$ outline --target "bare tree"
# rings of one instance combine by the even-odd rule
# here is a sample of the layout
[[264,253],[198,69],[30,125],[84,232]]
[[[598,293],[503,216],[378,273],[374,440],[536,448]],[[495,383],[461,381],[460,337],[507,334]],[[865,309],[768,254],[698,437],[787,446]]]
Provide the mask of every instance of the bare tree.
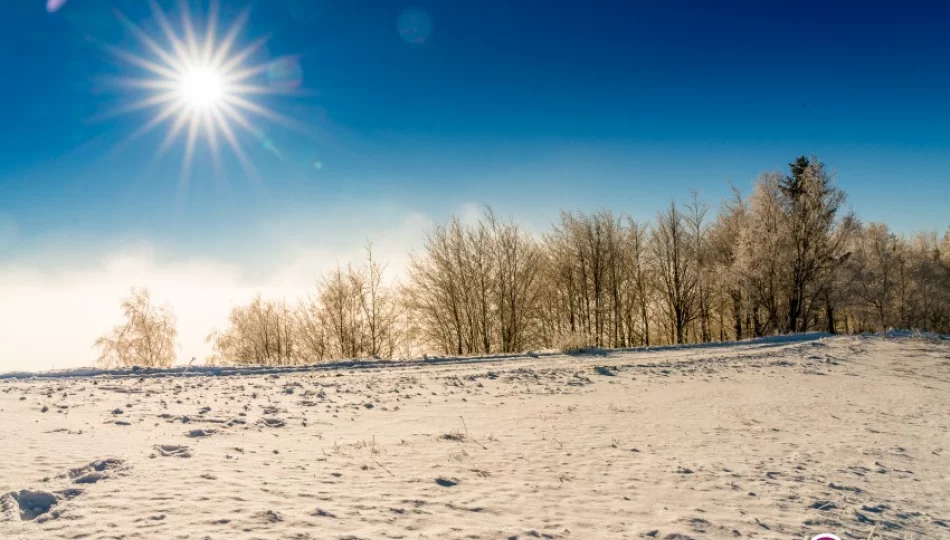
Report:
[[694,243],[683,215],[675,202],[671,202],[669,209],[657,215],[657,223],[652,240],[652,246],[658,273],[658,281],[662,299],[668,315],[672,340],[679,345],[687,341],[686,331],[687,326],[696,315],[695,307],[697,283],[697,270],[693,249]]
[[441,353],[462,355],[473,353],[474,349],[471,343],[463,291],[465,287],[458,264],[465,239],[461,224],[457,219],[447,225],[438,225],[427,235],[424,255],[413,254],[410,263],[411,285],[407,290],[406,301],[413,316],[415,332],[423,343],[437,348]]
[[935,232],[915,234],[910,240],[910,290],[908,294],[908,314],[909,324],[915,328],[944,332],[950,332],[950,267],[947,260],[947,255],[943,250]]
[[695,282],[695,318],[699,324],[699,330],[698,334],[700,342],[708,342],[712,339],[711,328],[713,321],[712,313],[713,279],[712,255],[710,251],[709,236],[709,225],[707,219],[709,208],[707,204],[700,202],[697,191],[693,191],[690,203],[686,205],[687,213],[684,220],[691,243],[688,253],[694,266]]
[[858,285],[857,294],[864,307],[871,309],[876,322],[873,326],[879,330],[887,329],[895,322],[894,317],[895,313],[904,311],[900,304],[901,300],[898,294],[900,282],[901,250],[898,238],[887,229],[886,225],[873,223],[862,228],[856,236],[853,248],[853,255],[849,261],[848,268],[852,282]]
[[754,336],[760,336],[765,333],[780,332],[784,329],[781,304],[784,271],[791,265],[788,261],[790,256],[786,241],[778,186],[783,178],[776,173],[767,173],[759,176],[749,203],[746,224],[741,233],[737,266],[746,285],[749,299],[746,325]]
[[328,329],[325,327],[323,315],[317,295],[311,295],[299,303],[293,313],[296,332],[295,336],[297,344],[297,353],[302,362],[309,364],[317,363],[332,357],[330,341]]
[[131,366],[156,367],[171,367],[176,360],[175,341],[177,336],[176,319],[169,305],[155,306],[152,302],[148,289],[132,289],[128,296],[122,300],[121,306],[125,317],[125,323],[114,327],[112,333],[99,338],[94,345],[102,350],[97,364],[104,367]]
[[631,270],[642,327],[641,334],[641,345],[650,346],[650,324],[651,314],[649,310],[651,303],[650,291],[654,290],[654,282],[652,268],[653,263],[650,257],[649,242],[652,235],[648,225],[638,223],[628,217],[629,242]]
[[562,213],[560,221],[552,232],[544,237],[544,247],[551,270],[546,273],[547,285],[546,302],[554,309],[560,311],[560,316],[548,317],[546,324],[553,326],[547,334],[571,336],[573,340],[593,345],[614,347],[625,346],[633,339],[638,295],[636,286],[635,249],[642,246],[636,242],[642,240],[642,235],[632,236],[629,227],[632,221],[608,211],[591,214]]
[[374,259],[371,243],[365,247],[367,257],[365,265],[360,271],[351,273],[354,293],[358,296],[365,328],[364,351],[366,356],[391,358],[398,348],[397,320],[397,306],[392,293],[383,283],[384,266]]
[[424,253],[412,257],[410,267],[410,284],[406,299],[417,334],[424,345],[446,354],[485,354],[516,351],[535,346],[543,333],[539,323],[541,255],[534,241],[513,222],[501,222],[490,208],[486,208],[482,218],[472,225],[465,225],[457,218],[435,227],[427,236]]
[[358,274],[350,266],[345,269],[338,265],[335,269],[321,279],[318,286],[318,300],[320,307],[322,320],[332,353],[337,358],[355,358],[361,356],[364,335],[361,300],[362,276]]
[[538,343],[539,335],[539,327],[536,316],[541,294],[539,284],[541,269],[541,254],[534,240],[512,222],[501,222],[489,208],[485,216],[490,229],[494,253],[492,260],[496,267],[494,272],[496,297],[493,308],[497,312],[498,340],[498,348],[503,352],[521,351]]
[[296,340],[297,332],[295,315],[283,300],[277,301],[264,300],[258,295],[247,305],[233,308],[229,318],[230,327],[222,332],[214,331],[206,338],[213,346],[212,362],[226,364],[293,365],[301,361],[297,354]]
[[[297,363],[339,358],[408,356],[426,352],[460,355],[523,351],[538,347],[622,347],[639,344],[703,342],[808,330],[845,331],[879,330],[895,325],[950,332],[950,234],[922,233],[906,239],[877,224],[862,227],[844,206],[845,197],[818,159],[801,157],[790,165],[790,174],[760,174],[748,199],[735,190],[715,216],[695,193],[685,207],[672,202],[651,225],[608,211],[589,213],[563,211],[549,232],[535,237],[510,220],[501,220],[489,207],[474,223],[454,218],[429,230],[422,253],[412,254],[406,283],[385,283],[386,266],[377,261],[369,244],[363,264],[339,266],[319,279],[315,291],[290,310],[284,302],[255,301],[232,312],[229,330],[209,336],[219,361],[246,363]],[[119,350],[130,350],[120,329],[106,344],[111,358]]]
[[720,340],[727,340],[725,317],[729,315],[731,321],[729,325],[731,337],[737,340],[743,339],[745,305],[749,297],[744,292],[747,286],[744,277],[747,273],[741,265],[740,251],[742,247],[743,232],[748,226],[746,206],[741,194],[733,187],[733,197],[724,202],[709,235],[710,263],[713,270],[715,283],[719,293],[718,313],[720,321]]

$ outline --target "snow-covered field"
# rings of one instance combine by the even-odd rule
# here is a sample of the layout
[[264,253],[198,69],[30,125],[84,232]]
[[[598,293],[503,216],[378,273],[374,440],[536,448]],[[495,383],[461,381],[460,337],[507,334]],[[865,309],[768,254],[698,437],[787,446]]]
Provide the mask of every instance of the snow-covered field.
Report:
[[854,539],[950,538],[950,343],[906,338],[838,337],[764,341],[728,346],[616,352],[598,356],[549,356],[295,370],[178,372],[0,380],[0,539],[131,539],[405,539],[806,538],[823,531]]

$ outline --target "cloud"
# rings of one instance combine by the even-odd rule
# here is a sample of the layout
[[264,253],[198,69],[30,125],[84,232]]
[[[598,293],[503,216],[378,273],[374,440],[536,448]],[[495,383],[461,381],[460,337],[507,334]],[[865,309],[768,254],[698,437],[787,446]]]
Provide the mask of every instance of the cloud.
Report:
[[[133,287],[148,287],[157,302],[170,304],[178,317],[180,363],[195,357],[202,361],[211,351],[204,339],[212,329],[225,327],[231,307],[248,302],[257,292],[266,297],[284,297],[292,301],[305,296],[320,275],[338,264],[358,263],[366,256],[362,245],[371,239],[376,259],[387,262],[389,280],[404,276],[410,251],[419,248],[430,219],[420,214],[407,214],[367,228],[350,228],[327,240],[295,234],[306,227],[299,221],[278,226],[269,224],[264,227],[278,249],[256,249],[243,255],[248,264],[205,257],[176,258],[174,253],[147,242],[126,243],[106,253],[84,257],[67,249],[52,250],[47,246],[37,248],[41,258],[25,256],[0,265],[0,371],[58,369],[93,365],[98,355],[91,343],[121,321],[120,299]],[[258,269],[264,259],[263,271],[249,271],[252,260]],[[49,257],[58,251],[60,258]]]

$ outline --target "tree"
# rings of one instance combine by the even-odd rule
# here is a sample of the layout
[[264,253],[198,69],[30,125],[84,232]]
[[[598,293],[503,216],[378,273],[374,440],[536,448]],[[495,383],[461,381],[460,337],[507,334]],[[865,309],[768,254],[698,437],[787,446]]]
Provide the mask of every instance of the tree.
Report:
[[446,354],[485,354],[520,351],[538,344],[540,340],[541,286],[541,255],[534,240],[514,223],[500,221],[490,208],[486,208],[484,214],[476,223],[468,225],[456,218],[437,226],[427,235],[423,253],[412,255],[410,266],[410,282],[405,299],[414,328],[412,333],[420,338],[422,345]]
[[94,346],[102,350],[97,363],[102,367],[123,367],[132,366],[155,367],[171,367],[176,360],[175,343],[177,335],[175,315],[169,305],[157,306],[153,305],[148,289],[137,289],[133,288],[128,296],[122,300],[121,307],[125,317],[125,323],[114,328],[111,334],[105,335],[96,340]]
[[749,290],[754,333],[759,336],[764,332],[798,332],[806,330],[819,318],[817,305],[824,303],[828,326],[833,326],[830,289],[837,268],[847,256],[846,247],[855,222],[851,213],[842,213],[845,197],[844,193],[833,185],[832,179],[818,159],[800,157],[790,165],[792,175],[770,173],[759,176],[748,208],[748,222],[740,249],[741,268]]
[[783,269],[788,267],[788,251],[784,236],[783,222],[778,187],[781,177],[775,173],[765,173],[758,178],[748,204],[747,216],[741,234],[736,265],[748,294],[748,306],[746,326],[756,338],[766,332],[782,332],[780,309]]
[[910,240],[909,287],[907,305],[908,324],[914,328],[943,332],[950,332],[950,266],[936,234],[932,232],[926,233],[921,232],[914,235]]
[[695,305],[698,275],[694,251],[695,244],[683,215],[675,202],[671,202],[669,209],[657,215],[657,223],[652,240],[653,252],[657,264],[659,287],[670,325],[671,337],[676,344],[686,343],[686,328],[696,315]]
[[355,293],[359,296],[361,309],[366,331],[364,352],[367,356],[392,358],[398,348],[397,320],[398,316],[396,302],[391,292],[383,283],[384,266],[374,259],[371,244],[367,244],[365,249],[367,256],[365,265],[360,271],[352,276]]
[[[309,305],[302,308],[304,313],[309,313],[312,320],[305,328],[318,327],[326,353],[338,358],[392,357],[398,347],[397,316],[396,303],[392,291],[382,283],[385,267],[374,258],[371,244],[366,244],[366,263],[356,267],[349,265],[345,269],[339,265],[319,281],[316,297]],[[312,331],[308,331],[308,336],[317,335]]]
[[889,231],[886,225],[873,223],[861,228],[855,236],[852,248],[853,254],[849,259],[848,270],[852,283],[857,284],[857,299],[861,302],[859,307],[871,310],[874,324],[867,323],[868,327],[872,326],[878,330],[885,330],[895,323],[895,313],[903,313],[902,299],[899,294],[902,250],[898,237]]
[[789,165],[789,171],[760,174],[748,199],[735,190],[714,216],[695,194],[686,206],[673,201],[649,224],[610,211],[562,213],[549,231],[536,237],[509,219],[503,221],[488,207],[475,222],[453,218],[428,230],[422,252],[412,254],[407,282],[388,284],[383,278],[386,267],[377,261],[368,245],[365,263],[339,266],[319,279],[315,290],[291,310],[282,302],[257,300],[233,311],[229,331],[211,336],[219,361],[258,363],[298,363],[340,358],[408,356],[427,352],[460,355],[518,352],[543,347],[577,346],[622,347],[639,344],[703,342],[813,330],[854,332],[899,326],[950,333],[950,233],[925,232],[909,237],[897,235],[878,223],[862,226],[845,206],[845,196],[819,160],[801,156]]
[[300,359],[297,355],[297,332],[295,315],[283,300],[264,300],[258,295],[247,306],[238,306],[232,309],[229,319],[230,327],[223,332],[214,331],[206,338],[213,346],[212,361],[217,363],[247,365],[291,365],[300,363]]
[[839,213],[845,201],[845,194],[834,186],[822,163],[814,159],[810,160],[802,155],[790,166],[792,174],[783,178],[778,184],[784,243],[788,243],[787,249],[790,255],[789,266],[786,276],[786,296],[787,322],[784,329],[790,332],[799,332],[805,330],[805,318],[818,278],[827,272],[831,264],[842,256],[847,235],[837,233],[847,225],[842,224]]
[[312,294],[299,303],[293,313],[296,332],[297,352],[298,356],[303,363],[312,364],[320,362],[332,356],[329,333],[325,325],[321,307],[317,296]]
[[710,261],[719,295],[718,312],[720,320],[720,340],[726,339],[724,318],[728,312],[731,316],[731,336],[738,341],[743,338],[744,305],[747,301],[747,296],[744,292],[747,286],[743,276],[747,273],[741,266],[740,251],[742,247],[743,232],[748,226],[746,204],[738,190],[733,187],[733,197],[723,203],[719,214],[709,232],[709,243]]
[[492,260],[495,265],[494,275],[496,279],[494,308],[497,313],[498,337],[498,348],[503,352],[522,351],[538,342],[539,334],[537,312],[541,294],[539,284],[541,272],[541,256],[540,251],[534,240],[513,222],[501,222],[489,208],[486,215],[491,235],[494,253]]
[[544,323],[550,328],[544,334],[556,336],[555,341],[569,337],[576,341],[584,341],[596,346],[619,347],[627,346],[637,338],[648,341],[649,321],[644,318],[639,332],[637,319],[644,314],[642,301],[646,296],[643,290],[646,283],[645,229],[628,217],[608,211],[602,211],[591,214],[562,212],[559,222],[553,231],[544,237],[542,248],[545,252],[549,269],[546,273],[545,298],[550,314]]
[[691,202],[686,206],[687,213],[684,220],[691,243],[688,251],[694,265],[695,281],[695,302],[696,318],[699,323],[699,338],[702,343],[711,341],[713,280],[712,267],[712,255],[710,251],[709,234],[709,225],[707,219],[709,209],[708,205],[699,201],[698,193],[693,190]]
[[651,232],[648,225],[636,222],[632,218],[628,218],[628,231],[631,271],[633,281],[632,285],[636,294],[636,303],[639,309],[640,320],[642,327],[640,334],[640,343],[645,346],[650,346],[650,318],[649,307],[651,303],[650,291],[654,288],[653,269],[649,251],[649,241],[651,237]]
[[338,266],[317,280],[315,290],[292,308],[284,300],[264,300],[258,295],[248,305],[235,307],[230,314],[229,327],[223,332],[213,331],[207,338],[213,345],[212,361],[233,364],[291,365],[315,363],[330,359],[346,359],[371,357],[392,358],[400,344],[398,303],[393,288],[386,286],[383,278],[385,267],[374,258],[371,245],[366,246],[367,259],[363,265]]
[[352,267],[343,268],[339,265],[319,282],[318,297],[320,316],[328,337],[328,343],[335,358],[355,358],[361,356],[364,335],[361,299],[362,276],[357,275]]

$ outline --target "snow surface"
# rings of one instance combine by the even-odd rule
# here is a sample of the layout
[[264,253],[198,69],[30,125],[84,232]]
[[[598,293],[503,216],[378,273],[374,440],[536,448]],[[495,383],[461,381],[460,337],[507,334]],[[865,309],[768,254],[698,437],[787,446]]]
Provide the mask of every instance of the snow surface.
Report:
[[950,416],[950,342],[895,333],[887,336],[774,338],[716,346],[669,347],[574,356],[547,353],[510,358],[436,359],[425,362],[356,362],[292,368],[201,368],[166,370],[77,371],[8,376],[0,380],[0,538],[249,539],[406,539],[805,538],[826,531],[844,538],[875,539],[950,538]]

